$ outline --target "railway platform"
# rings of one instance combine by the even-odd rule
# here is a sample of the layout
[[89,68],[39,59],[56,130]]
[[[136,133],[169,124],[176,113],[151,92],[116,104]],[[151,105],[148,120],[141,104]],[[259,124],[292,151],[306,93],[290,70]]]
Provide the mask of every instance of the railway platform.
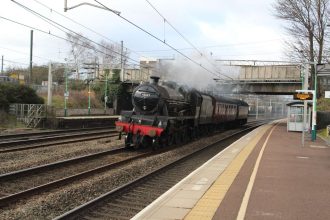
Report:
[[54,127],[62,129],[69,128],[87,128],[96,127],[109,126],[113,126],[115,125],[115,121],[118,119],[119,115],[103,115],[99,116],[78,116],[58,117],[56,118],[56,122],[57,126]]
[[183,219],[190,220],[211,219],[215,220],[222,219],[228,220],[233,219],[300,219],[329,219],[330,213],[330,147],[319,137],[314,143],[307,139],[303,147],[300,132],[287,132],[286,121],[282,120],[258,128],[238,140],[203,165],[173,187],[136,215],[133,219],[153,219],[157,220],[166,219]]

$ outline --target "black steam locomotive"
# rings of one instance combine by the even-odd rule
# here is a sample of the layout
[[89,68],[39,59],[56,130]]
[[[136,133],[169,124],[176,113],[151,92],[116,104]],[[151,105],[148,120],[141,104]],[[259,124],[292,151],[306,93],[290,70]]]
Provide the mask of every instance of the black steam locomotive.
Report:
[[248,104],[244,101],[217,96],[213,96],[202,93],[196,90],[189,90],[181,86],[178,86],[174,83],[164,82],[159,86],[159,77],[151,77],[151,82],[142,84],[135,88],[132,94],[132,103],[134,107],[132,111],[122,111],[118,121],[116,121],[116,128],[120,133],[120,138],[123,132],[125,135],[125,146],[137,148],[149,146],[157,147],[182,143],[214,130],[230,126],[244,125],[247,121],[248,111]]

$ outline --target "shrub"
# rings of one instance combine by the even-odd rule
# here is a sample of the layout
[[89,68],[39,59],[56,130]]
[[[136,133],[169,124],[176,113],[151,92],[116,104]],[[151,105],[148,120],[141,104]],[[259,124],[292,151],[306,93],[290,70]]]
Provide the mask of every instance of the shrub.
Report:
[[36,94],[35,90],[27,86],[23,85],[14,84],[8,83],[2,83],[4,84],[0,84],[0,109],[5,110],[3,111],[8,111],[8,110],[10,103],[35,104],[43,104],[44,100]]
[[319,98],[321,99],[318,99],[317,108],[318,111],[330,111],[330,99],[323,98]]

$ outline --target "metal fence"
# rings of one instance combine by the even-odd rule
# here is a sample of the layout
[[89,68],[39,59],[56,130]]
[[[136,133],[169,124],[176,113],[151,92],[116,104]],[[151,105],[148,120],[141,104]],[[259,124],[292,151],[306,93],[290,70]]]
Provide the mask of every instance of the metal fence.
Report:
[[17,118],[17,120],[23,122],[27,127],[31,127],[34,128],[38,126],[41,121],[45,118],[46,118],[47,113],[47,109],[46,105],[42,104],[24,104],[14,103],[16,104],[11,104],[9,109],[9,113],[15,115]]

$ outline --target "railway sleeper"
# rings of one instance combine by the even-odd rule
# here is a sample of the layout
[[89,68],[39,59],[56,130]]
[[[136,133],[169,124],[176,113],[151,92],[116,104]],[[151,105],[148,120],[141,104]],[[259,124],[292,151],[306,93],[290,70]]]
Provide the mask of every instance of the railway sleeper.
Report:
[[122,203],[135,206],[138,207],[144,208],[143,207],[145,206],[139,203],[137,203],[133,201],[128,201],[120,199],[115,199],[114,202]]

